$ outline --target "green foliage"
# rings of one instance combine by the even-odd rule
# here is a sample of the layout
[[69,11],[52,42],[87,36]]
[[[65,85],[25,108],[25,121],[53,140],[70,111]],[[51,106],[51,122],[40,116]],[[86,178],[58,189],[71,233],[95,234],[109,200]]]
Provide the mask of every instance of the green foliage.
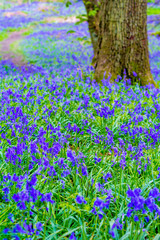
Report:
[[22,36],[28,36],[34,32],[34,28],[33,27],[31,27],[27,29],[26,30],[23,34],[22,32]]
[[[38,221],[42,221],[43,229],[38,237],[35,232],[31,235],[20,236],[22,240],[32,237],[33,240],[41,239],[48,240],[59,240],[68,239],[74,231],[78,240],[104,240],[114,239],[108,234],[116,219],[121,218],[124,228],[115,230],[116,240],[132,239],[139,240],[151,239],[159,240],[160,227],[158,218],[154,216],[154,212],[149,212],[151,223],[147,224],[141,211],[137,211],[140,219],[138,223],[134,222],[133,217],[127,218],[126,216],[129,199],[126,193],[129,185],[133,188],[141,188],[143,197],[147,198],[151,189],[155,187],[160,188],[160,179],[157,179],[160,155],[159,141],[152,148],[152,140],[148,137],[159,138],[158,132],[152,132],[159,123],[158,116],[159,112],[160,96],[156,91],[140,89],[139,85],[131,86],[125,86],[123,81],[116,86],[96,86],[87,82],[93,80],[93,72],[88,73],[80,67],[74,76],[70,73],[60,78],[54,68],[54,72],[46,76],[38,72],[33,76],[18,75],[14,80],[12,75],[2,77],[0,84],[1,91],[0,96],[6,105],[1,117],[0,150],[0,183],[4,175],[17,173],[18,177],[27,172],[29,181],[38,168],[38,164],[34,165],[33,169],[29,169],[29,163],[31,163],[30,144],[39,140],[40,128],[44,128],[43,143],[49,144],[50,149],[61,137],[69,135],[67,142],[59,152],[57,156],[52,157],[42,144],[37,144],[38,151],[33,154],[37,160],[43,159],[45,155],[50,164],[56,168],[57,176],[48,176],[49,168],[40,170],[35,188],[44,194],[51,192],[56,203],[45,202],[26,202],[27,210],[19,210],[12,197],[16,192],[27,189],[24,181],[21,190],[14,184],[9,185],[10,189],[9,202],[5,202],[3,198],[4,194],[3,188],[0,184],[0,240],[7,237],[2,231],[6,227],[11,228],[16,224],[21,224],[25,219],[35,226]],[[51,63],[54,67],[57,63],[57,57],[68,64],[68,60],[64,54],[71,41],[78,41],[83,44],[91,41],[86,37],[71,37],[76,31],[68,30],[67,45],[63,44],[64,39],[57,39],[52,36],[42,40],[35,38],[32,47],[19,41],[11,45],[11,50],[22,54],[30,48],[32,53],[28,57],[28,61],[35,63],[39,62],[39,66],[47,67],[48,62],[43,61],[39,53],[35,56],[32,52],[43,49],[43,55],[53,51],[55,56]],[[113,197],[102,219],[91,213],[93,205],[97,197],[104,201],[108,195],[102,194],[96,184],[103,184],[105,190],[111,189]],[[22,160],[21,165],[22,169],[6,160],[5,153],[9,147],[16,148],[18,144],[18,139],[24,139],[26,144],[29,148],[20,156]],[[81,152],[86,156],[85,165],[81,162],[87,168],[88,176],[83,175],[81,166],[74,167],[67,158],[67,153],[69,149],[75,152],[76,158]],[[64,159],[64,164],[68,164],[71,170],[71,175],[61,178],[62,170],[58,164],[53,164],[60,158]],[[21,108],[22,112],[13,123],[16,136],[12,136],[12,131],[8,125],[14,120],[9,116],[11,109]],[[146,147],[142,146],[143,154],[139,156],[141,164],[140,175],[138,171],[138,162],[133,157],[138,154],[142,141]],[[114,145],[118,151],[117,157],[111,147],[110,132],[106,128],[113,132]],[[75,199],[77,195],[83,195],[88,204],[78,204]],[[126,151],[126,166],[122,170],[120,163],[123,151]],[[48,128],[50,123],[55,129],[59,124],[60,128],[59,135]],[[80,131],[67,130],[68,122],[72,126],[77,125]],[[108,171],[113,175],[106,183],[103,177]],[[14,223],[8,219],[8,213],[14,214]],[[70,51],[76,55],[77,45],[73,45]],[[106,116],[100,116],[103,106],[106,110]],[[86,21],[86,15],[81,15],[80,22]],[[95,164],[95,155],[102,160]],[[59,179],[64,180],[65,184],[64,190]],[[32,29],[27,30],[26,35],[32,34]],[[120,145],[119,138],[124,141],[124,146]],[[129,144],[136,149],[131,152]],[[18,124],[22,124],[22,130],[18,129]],[[89,104],[83,101],[89,97]],[[82,120],[87,120],[88,124],[84,125]],[[140,227],[141,220],[144,224],[144,228]],[[21,116],[27,119],[26,123],[22,120]],[[5,138],[1,137],[3,133],[7,134]],[[7,113],[7,106],[8,102],[10,107]],[[93,137],[87,130],[91,129]],[[101,140],[95,142],[96,136]],[[141,128],[146,130],[140,134]],[[24,138],[27,131],[28,138]],[[152,101],[155,95],[156,102]],[[12,141],[10,146],[7,140]],[[60,50],[56,48],[61,44]],[[7,234],[8,239],[13,238]],[[114,114],[109,113],[114,109]],[[11,95],[6,91],[12,91]],[[145,170],[145,162],[148,164]],[[46,78],[49,82],[47,87]],[[108,140],[107,144],[103,138]],[[75,174],[77,169],[79,173]],[[34,209],[30,208],[35,205]]]
[[149,35],[156,36],[160,37],[160,31],[156,31],[152,33]]
[[[34,100],[34,104],[26,106],[21,102],[16,102],[12,96],[9,97],[11,107],[22,107],[24,114],[31,116],[27,126],[29,130],[36,123],[36,128],[29,141],[27,140],[28,145],[37,138],[39,129],[43,128],[45,132],[44,137],[51,147],[53,136],[58,140],[58,136],[47,129],[48,123],[55,127],[60,121],[61,131],[64,135],[69,134],[68,145],[64,145],[63,149],[59,152],[58,158],[65,158],[65,163],[69,165],[72,170],[71,174],[64,179],[65,183],[65,189],[62,189],[62,185],[58,179],[61,175],[62,169],[55,165],[58,176],[50,177],[47,173],[48,169],[42,171],[37,177],[37,182],[36,189],[40,189],[42,193],[52,192],[56,204],[42,202],[34,203],[35,207],[30,218],[34,227],[37,221],[43,222],[44,229],[39,238],[47,240],[69,238],[72,232],[75,232],[79,239],[92,239],[94,236],[94,240],[112,239],[108,232],[117,217],[122,218],[126,212],[129,201],[126,194],[128,184],[133,188],[141,188],[143,197],[147,197],[150,190],[155,185],[160,188],[160,182],[156,177],[158,173],[157,169],[159,165],[159,145],[157,143],[154,149],[150,148],[150,142],[146,139],[144,134],[136,135],[134,139],[128,134],[119,131],[120,127],[129,123],[131,118],[130,112],[134,112],[138,104],[141,104],[142,109],[150,111],[155,106],[151,96],[149,97],[137,86],[130,87],[126,90],[121,82],[116,89],[113,85],[110,91],[108,87],[98,87],[99,99],[94,96],[95,92],[95,88],[91,86],[86,88],[84,84],[85,78],[81,80],[77,78],[76,82],[73,76],[67,76],[63,81],[58,83],[56,90],[52,92],[49,88],[40,89],[36,87],[39,77],[34,76],[34,80],[31,76],[28,82],[18,80],[14,83],[11,77],[5,77],[1,83],[1,87],[5,90],[12,89],[13,93],[20,92],[24,101],[26,101],[30,93],[30,99]],[[110,206],[102,220],[91,213],[92,207],[97,197],[103,200],[107,197],[101,194],[96,186],[99,183],[103,183],[105,189],[112,189],[112,193],[117,202],[111,201]],[[27,217],[23,211],[19,211],[12,199],[8,204],[4,202],[1,205],[1,210],[0,223],[3,228],[8,226],[12,227],[12,223],[8,219],[8,214],[13,212],[16,224]],[[137,171],[138,167],[131,157],[131,153],[128,149],[128,142],[137,148],[140,141],[144,141],[147,147],[143,152],[141,159],[143,167],[147,156],[152,164],[147,166],[147,171],[141,171],[140,176]],[[88,171],[88,177],[82,175],[81,167],[79,167],[79,174],[75,173],[76,168],[72,167],[66,157],[68,148],[72,149],[78,155],[81,151],[86,157],[85,163]],[[120,155],[115,157],[114,152],[110,153],[110,144],[106,145],[105,142],[95,143],[90,134],[86,130],[90,127],[94,135],[107,136],[106,126],[113,132],[114,136],[115,145],[118,149]],[[117,240],[124,239],[128,239],[132,237],[131,232],[139,235],[139,226],[130,218],[125,218],[127,223],[124,223],[122,231],[116,230]],[[156,123],[158,125],[157,112],[151,112],[151,116],[148,120],[144,111],[143,116],[143,120],[138,123],[132,121],[130,125],[131,131],[135,128],[140,127],[150,130]],[[107,106],[110,110],[118,102],[122,107],[115,107],[114,115],[107,118],[98,116],[94,108],[95,103],[101,106]],[[71,98],[77,91],[81,97],[83,93],[90,98],[90,103],[87,108],[87,112],[76,112],[81,103]],[[141,239],[148,237],[158,239],[159,235],[155,233],[155,228],[157,229],[159,225],[157,219],[153,219],[145,232],[140,232]],[[12,146],[17,146],[17,139],[24,137],[22,132],[16,131],[17,138],[11,137],[11,132],[6,123],[1,121],[1,125],[3,132],[7,133],[7,139],[11,140]],[[2,156],[3,172],[5,174],[10,173],[22,174],[22,170],[17,167],[13,167],[11,163],[8,166]],[[119,165],[121,158],[121,148],[118,137],[125,141],[124,147],[126,152],[126,167],[122,170]],[[67,110],[71,113],[66,114],[59,101],[55,101],[55,94],[65,92],[63,96],[63,101],[70,101]],[[86,133],[84,135],[68,130],[66,126],[70,122],[72,126],[75,124]],[[23,163],[24,171],[28,171],[29,153],[27,150],[23,157]],[[75,199],[77,195],[84,195],[87,203],[82,205],[76,203]],[[44,156],[42,146],[38,145],[39,154],[38,151],[35,156],[40,159]],[[103,175],[110,171],[113,177],[106,183],[103,179]],[[46,109],[52,110],[53,105],[57,108],[57,112],[52,111],[51,117],[43,111]],[[6,139],[0,138],[3,146],[3,153],[8,147]],[[48,155],[49,162],[52,164],[58,159]],[[39,167],[34,165],[34,169],[30,171],[29,179]],[[94,160],[95,154],[102,160],[96,165]],[[11,196],[15,193],[16,185],[13,185],[10,192]],[[82,124],[82,119],[89,120],[86,127]],[[36,103],[39,97],[43,98],[40,105]],[[103,98],[109,98],[108,103],[103,104]],[[83,76],[91,77],[93,76],[83,72]],[[49,76],[48,80],[52,83],[53,79]],[[33,234],[32,239],[36,239],[36,235]],[[2,194],[2,190],[0,187],[0,198]],[[92,179],[94,179],[94,184],[91,186]],[[41,77],[45,84],[45,78]],[[0,237],[5,238],[4,233]],[[139,211],[142,220],[143,222],[143,217]],[[114,160],[116,165],[112,166]],[[50,102],[50,98],[54,99]],[[137,150],[133,153],[137,154]]]
[[71,5],[73,4],[69,1],[67,1],[66,4],[67,9],[70,5]]
[[[97,12],[98,14],[99,9],[99,5],[97,5],[94,7],[95,8],[89,11],[89,16],[96,16]],[[99,3],[100,5],[100,2]]]
[[22,41],[23,40],[16,40],[18,41],[14,41],[14,42],[10,44],[10,50],[16,54],[18,53],[19,54],[23,55],[23,52],[20,45]]
[[74,24],[77,25],[78,25],[88,20],[88,19],[86,14],[80,14],[82,15],[78,15],[76,18],[80,20]]
[[70,31],[67,31],[67,34],[75,33],[77,31],[72,30],[68,30]]
[[148,7],[147,10],[147,15],[159,15],[160,13],[160,7]]
[[155,3],[157,1],[155,0],[147,0],[148,3]]
[[89,15],[90,16],[95,16],[97,14],[97,10],[90,10]]
[[6,39],[6,37],[7,39],[9,35],[8,32],[4,31],[0,32],[0,41],[2,41]]

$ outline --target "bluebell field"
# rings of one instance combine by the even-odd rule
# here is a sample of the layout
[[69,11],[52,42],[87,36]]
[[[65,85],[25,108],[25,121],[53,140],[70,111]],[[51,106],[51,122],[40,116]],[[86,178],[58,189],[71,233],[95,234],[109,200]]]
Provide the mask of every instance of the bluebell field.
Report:
[[[85,10],[82,2],[78,2],[67,8],[61,3],[52,4],[58,12],[37,12],[38,3],[34,2],[31,6],[24,5],[16,7],[16,11],[28,11],[28,18],[17,16],[14,20],[1,16],[1,29],[27,27],[32,22],[39,21],[33,33],[29,35],[20,43],[20,47],[26,60],[30,63],[27,67],[17,67],[10,61],[1,60],[0,67],[0,222],[0,239],[33,239],[56,240],[69,239],[86,240],[133,239],[137,240],[150,239],[160,239],[160,126],[160,90],[149,86],[144,87],[132,86],[126,81],[118,76],[115,84],[109,83],[109,79],[104,79],[102,87],[94,81],[94,71],[90,65],[93,55],[93,51],[90,41],[87,22],[77,25],[73,23],[45,23],[41,20],[51,15],[64,16],[76,14],[84,14]],[[159,43],[160,39],[155,36],[149,36],[149,46],[151,70],[156,82],[160,82]],[[2,13],[9,10],[1,10]]]

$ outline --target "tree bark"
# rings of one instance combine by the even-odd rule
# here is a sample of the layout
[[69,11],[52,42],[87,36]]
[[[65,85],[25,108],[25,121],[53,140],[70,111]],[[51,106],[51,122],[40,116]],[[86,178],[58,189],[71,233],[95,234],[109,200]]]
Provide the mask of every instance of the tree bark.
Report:
[[[88,22],[88,26],[90,34],[92,44],[94,53],[94,57],[92,61],[93,65],[96,60],[96,58],[98,43],[99,26],[100,14],[100,10],[99,12],[100,6],[100,2],[99,4],[98,0],[83,0],[83,2],[85,6],[87,14]],[[95,14],[91,14],[94,12],[95,12]]]
[[[87,4],[87,0],[83,0],[86,7],[88,19],[90,33],[94,51],[94,56],[93,63],[95,63],[95,78],[99,83],[104,77],[107,78],[111,74],[110,82],[114,82],[118,75],[122,77],[124,76],[124,69],[126,72],[127,78],[130,78],[132,84],[137,81],[139,81],[141,87],[150,83],[157,87],[156,83],[154,81],[150,70],[149,57],[148,45],[147,26],[147,0],[101,0],[100,8],[93,20],[89,15],[89,11],[93,9],[95,0],[90,0],[90,4]],[[138,73],[136,78],[133,72]]]

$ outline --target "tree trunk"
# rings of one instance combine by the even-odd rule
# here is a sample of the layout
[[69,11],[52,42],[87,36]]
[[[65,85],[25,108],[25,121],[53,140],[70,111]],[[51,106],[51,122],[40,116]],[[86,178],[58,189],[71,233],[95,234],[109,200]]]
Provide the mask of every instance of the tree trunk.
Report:
[[90,34],[92,44],[94,53],[94,57],[92,61],[93,65],[96,60],[97,49],[98,45],[98,40],[99,26],[100,14],[99,10],[100,6],[99,2],[96,0],[83,0],[83,2],[85,6],[87,14],[88,22],[88,26]]
[[[95,72],[95,79],[100,83],[103,77],[107,78],[111,72],[111,77],[110,81],[113,82],[117,77],[117,75],[124,76],[124,69],[125,69],[127,77],[131,79],[132,84],[138,80],[141,86],[149,84],[154,84],[155,87],[156,85],[153,79],[150,69],[149,58],[148,46],[147,25],[147,0],[103,0],[100,5],[100,9],[96,17],[98,17],[98,29],[96,26],[95,18],[92,24],[91,18],[88,17],[89,29],[94,50]],[[88,15],[90,10],[94,7],[93,0],[89,5],[84,1]],[[134,72],[138,74],[136,78]],[[98,43],[97,40],[97,35],[98,37]]]

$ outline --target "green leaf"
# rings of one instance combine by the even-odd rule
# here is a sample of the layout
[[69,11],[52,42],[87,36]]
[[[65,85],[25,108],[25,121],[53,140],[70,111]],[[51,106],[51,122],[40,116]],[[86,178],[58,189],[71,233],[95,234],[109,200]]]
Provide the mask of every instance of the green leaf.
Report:
[[63,229],[59,229],[61,230],[58,230],[44,239],[49,240],[53,240],[53,236],[54,236],[58,233],[62,231],[63,231]]
[[119,239],[122,240],[128,239],[128,238],[130,234],[130,232],[128,232],[121,238]]
[[96,10],[90,10],[89,12],[89,16],[95,16],[97,12]]
[[81,14],[83,15],[79,15],[75,18],[79,19],[79,22],[75,23],[75,25],[78,25],[82,23],[83,22],[87,21],[88,19],[86,14]]
[[77,31],[72,30],[68,30],[70,31],[67,31],[67,34],[71,33],[75,33]]
[[68,7],[73,4],[69,1],[66,2],[66,7]]
[[81,228],[81,226],[76,228],[72,230],[71,230],[64,234],[60,237],[56,240],[60,240],[64,237],[70,235],[73,231],[74,233],[77,229]]
[[68,203],[60,203],[59,206],[61,206],[63,209],[68,208],[69,208],[73,211],[81,215],[81,211],[77,209],[72,205],[71,205]]

